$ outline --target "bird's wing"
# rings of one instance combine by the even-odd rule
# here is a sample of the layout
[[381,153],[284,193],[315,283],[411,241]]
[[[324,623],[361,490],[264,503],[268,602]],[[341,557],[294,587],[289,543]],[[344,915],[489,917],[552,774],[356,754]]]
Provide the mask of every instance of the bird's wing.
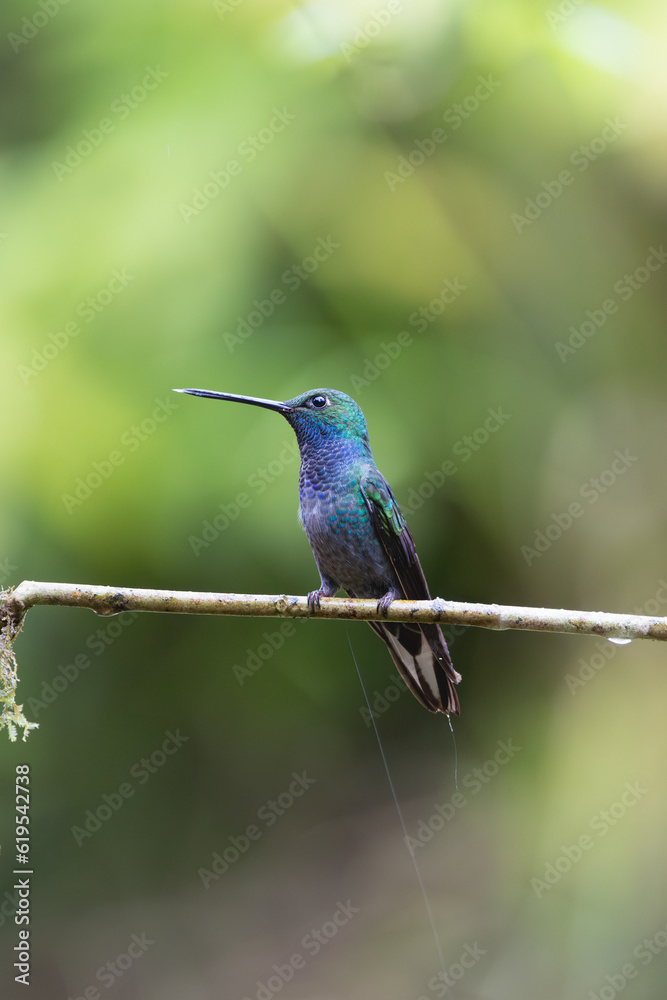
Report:
[[368,472],[362,477],[360,485],[375,531],[393,567],[406,598],[416,600],[430,600],[430,595],[427,583],[417,554],[412,536],[389,485],[378,470],[374,469]]
[[[370,626],[386,643],[399,672],[412,692],[429,711],[459,714],[459,702],[455,688],[461,676],[454,670],[446,643],[438,624],[368,622]],[[362,477],[360,485],[376,533],[393,567],[403,592],[409,600],[430,600],[429,589],[408,527],[389,486],[377,469],[371,469]]]

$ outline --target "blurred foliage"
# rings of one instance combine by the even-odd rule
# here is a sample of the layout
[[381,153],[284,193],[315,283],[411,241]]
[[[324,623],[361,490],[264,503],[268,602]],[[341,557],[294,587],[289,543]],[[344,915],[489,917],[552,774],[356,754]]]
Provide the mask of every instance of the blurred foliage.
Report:
[[[378,463],[406,509],[433,592],[457,599],[665,614],[665,467],[664,215],[667,209],[665,11],[660,3],[491,0],[292,4],[254,0],[145,4],[7,0],[4,10],[0,241],[4,490],[0,518],[0,587],[28,579],[263,593],[306,593],[318,578],[297,518],[297,461],[285,458],[292,431],[275,413],[174,396],[172,386],[198,386],[284,399],[317,385],[350,391],[365,410]],[[263,984],[348,897],[361,911],[285,985],[283,996],[370,999],[442,996],[431,931],[351,660],[346,625],[304,622],[280,646],[276,621],[147,617],[93,620],[81,610],[35,609],[17,645],[25,713],[41,724],[28,743],[2,748],[2,798],[9,804],[15,763],[32,766],[34,984],[41,995],[77,997],[143,931],[156,942],[113,984],[118,998],[255,997]],[[616,647],[590,638],[473,631],[453,638],[463,714],[455,724],[460,789],[467,803],[417,854],[448,964],[477,941],[486,954],[464,975],[457,997],[574,998],[604,989],[626,961],[638,969],[627,996],[663,997],[664,956],[645,963],[632,950],[665,926],[665,653],[657,643]],[[377,720],[410,835],[454,794],[454,747],[445,724],[402,695]],[[197,873],[305,770],[317,783],[206,891]],[[93,836],[76,845],[75,828],[177,729],[188,739]],[[394,688],[391,660],[367,627],[348,628],[370,697]],[[2,811],[2,949],[10,969],[13,813]],[[542,895],[532,882],[587,833],[595,845]],[[522,750],[475,794],[464,779],[510,738]],[[602,837],[590,824],[624,794],[626,782],[648,789]],[[263,665],[240,685],[236,671],[253,653]],[[242,492],[253,502],[232,517]]]

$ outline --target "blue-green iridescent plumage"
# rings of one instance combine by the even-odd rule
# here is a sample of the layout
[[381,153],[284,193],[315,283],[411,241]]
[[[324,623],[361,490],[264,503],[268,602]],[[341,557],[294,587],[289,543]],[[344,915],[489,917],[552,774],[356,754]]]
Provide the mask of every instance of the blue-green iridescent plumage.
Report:
[[[428,587],[407,525],[390,488],[373,461],[364,414],[352,398],[338,390],[315,389],[283,402],[202,390],[185,390],[191,394],[254,404],[281,412],[295,431],[300,451],[299,514],[321,576],[320,588],[309,595],[309,603],[314,606],[323,597],[332,597],[342,587],[351,597],[378,597],[378,609],[385,612],[392,600],[401,598],[430,599]],[[419,701],[430,710],[459,714],[459,703],[454,685],[461,679],[452,665],[440,626],[381,622],[370,622],[371,626],[387,645],[398,670]]]
[[[370,446],[365,418],[357,404],[347,394],[332,390],[313,390],[287,402],[293,411],[285,415],[296,433],[301,455],[301,467],[299,479],[300,517],[322,577],[321,596],[330,596],[342,587],[350,596],[381,597],[399,583],[373,526],[367,501],[360,484],[377,472]],[[319,395],[328,400],[328,405],[316,411],[302,404]]]

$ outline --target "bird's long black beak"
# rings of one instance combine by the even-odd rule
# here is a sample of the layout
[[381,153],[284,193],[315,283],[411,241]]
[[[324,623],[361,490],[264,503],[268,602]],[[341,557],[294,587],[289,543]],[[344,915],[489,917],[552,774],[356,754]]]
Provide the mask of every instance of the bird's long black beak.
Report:
[[173,391],[179,392],[201,397],[233,401],[255,405],[271,409],[285,414],[292,410],[290,406],[283,402],[275,401],[262,398],[192,388],[174,389]]

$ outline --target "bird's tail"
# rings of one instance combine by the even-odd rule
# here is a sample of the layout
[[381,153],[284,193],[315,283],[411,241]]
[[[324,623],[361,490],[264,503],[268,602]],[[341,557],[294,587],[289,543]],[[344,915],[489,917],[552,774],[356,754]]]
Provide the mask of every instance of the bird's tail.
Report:
[[462,678],[454,669],[442,631],[438,625],[370,622],[368,623],[387,645],[396,666],[408,687],[424,707],[431,711],[460,715],[460,706],[455,686]]

